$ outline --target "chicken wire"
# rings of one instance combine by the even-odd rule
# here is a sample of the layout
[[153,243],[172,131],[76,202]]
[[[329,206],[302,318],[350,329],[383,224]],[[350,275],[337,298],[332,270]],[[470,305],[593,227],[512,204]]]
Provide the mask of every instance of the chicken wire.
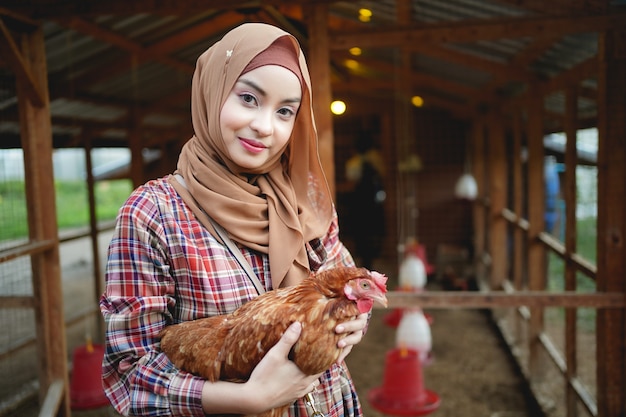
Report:
[[[27,395],[35,390],[38,371],[35,338],[35,321],[33,308],[7,308],[4,302],[0,314],[0,374],[7,377],[0,379],[0,415],[6,410],[11,408],[12,404],[16,399]],[[0,251],[5,251],[27,243],[28,226],[24,182],[23,156],[20,149],[0,150],[0,225]],[[0,297],[31,297],[33,293],[30,256],[23,256],[3,261],[0,265]]]

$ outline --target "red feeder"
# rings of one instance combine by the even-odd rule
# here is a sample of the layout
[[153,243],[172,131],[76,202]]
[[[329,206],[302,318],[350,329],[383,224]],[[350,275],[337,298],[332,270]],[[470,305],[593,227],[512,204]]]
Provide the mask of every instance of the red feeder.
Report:
[[88,344],[75,348],[73,355],[73,368],[70,386],[71,409],[90,409],[103,407],[109,405],[110,403],[104,392],[102,384],[102,363],[104,352],[103,346]]
[[385,414],[401,416],[417,416],[426,415],[436,410],[440,404],[440,397],[435,393],[424,388],[422,370],[417,351],[409,349],[396,348],[387,353],[386,358],[384,377],[382,386],[373,389],[368,392],[368,399],[372,407]]

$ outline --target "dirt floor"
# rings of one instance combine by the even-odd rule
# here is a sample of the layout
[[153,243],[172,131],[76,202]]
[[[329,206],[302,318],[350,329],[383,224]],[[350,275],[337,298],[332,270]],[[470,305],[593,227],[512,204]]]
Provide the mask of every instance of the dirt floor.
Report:
[[[424,388],[437,394],[441,403],[430,415],[441,417],[473,416],[496,417],[521,417],[538,415],[526,398],[523,380],[516,372],[512,362],[505,352],[503,343],[495,331],[486,312],[474,310],[433,310],[428,312],[434,319],[431,327],[433,343],[432,360],[423,369]],[[371,326],[365,339],[350,355],[348,363],[361,397],[365,416],[378,417],[386,415],[373,407],[366,397],[372,388],[381,387],[387,369],[384,362],[386,353],[395,347],[395,329],[384,324],[382,318],[386,312],[377,310],[373,316]]]
[[[439,417],[533,417],[540,416],[527,399],[522,379],[518,376],[510,359],[505,353],[502,342],[493,329],[487,312],[472,310],[435,310],[430,312],[433,318],[432,332],[433,342],[432,361],[422,369],[425,389],[437,395],[440,401],[438,408],[428,415]],[[385,355],[395,345],[395,329],[384,324],[383,317],[387,311],[375,310],[366,339],[349,355],[348,365],[360,395],[366,417],[381,417],[387,415],[373,407],[367,399],[369,391],[381,386],[385,372]],[[119,416],[110,407],[100,409],[73,411],[73,417],[112,417]],[[27,414],[23,411],[10,417],[34,417],[37,413]]]
[[[487,311],[479,310],[448,309],[427,311],[433,318],[431,329],[433,342],[432,361],[422,368],[425,388],[440,398],[440,404],[430,415],[441,417],[451,416],[486,417],[533,417],[541,415],[527,399],[525,386],[505,348],[504,344]],[[390,311],[376,309],[373,314],[368,333],[360,345],[356,347],[348,358],[348,365],[359,393],[366,417],[379,417],[386,415],[373,407],[368,400],[368,394],[373,388],[381,387],[386,370],[385,359],[387,352],[395,347],[395,329],[385,324],[383,317]],[[91,299],[92,289],[86,288],[84,275],[89,273],[90,263],[80,260],[73,265],[74,273],[64,273],[64,288],[67,293],[66,298],[77,304]],[[98,409],[73,411],[73,417],[118,417],[110,406]],[[11,417],[34,417],[38,415],[38,404],[32,402],[4,416]],[[68,349],[81,343],[86,324],[76,324],[77,330],[68,329]],[[67,305],[68,311],[80,309],[77,305]]]
[[[440,406],[429,415],[440,417],[464,416],[473,417],[529,417],[540,416],[526,399],[523,381],[516,372],[512,362],[505,352],[502,340],[497,335],[486,312],[473,310],[434,310],[429,312],[433,316],[432,333],[433,342],[432,361],[423,370],[424,388],[440,397]],[[382,385],[385,372],[385,355],[395,345],[395,329],[384,324],[383,318],[387,311],[375,310],[368,333],[363,341],[349,356],[348,365],[360,395],[366,417],[380,417],[386,415],[372,407],[367,398],[369,391]],[[101,409],[73,411],[73,417],[112,417],[119,416],[109,406]],[[9,417],[36,417],[36,408],[18,410]]]

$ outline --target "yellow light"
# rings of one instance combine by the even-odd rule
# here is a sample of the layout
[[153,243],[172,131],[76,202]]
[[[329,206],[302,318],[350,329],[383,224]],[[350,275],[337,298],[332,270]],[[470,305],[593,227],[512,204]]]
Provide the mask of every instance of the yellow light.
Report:
[[358,69],[360,65],[358,61],[351,59],[346,59],[345,62],[346,67],[352,70],[356,70]]
[[422,97],[416,95],[411,98],[411,103],[416,107],[422,107],[424,103],[424,101]]
[[330,108],[332,113],[336,115],[340,115],[344,113],[346,110],[346,105],[343,101],[339,100],[334,100],[331,104]]
[[361,22],[369,22],[371,19],[372,15],[372,11],[368,9],[363,8],[359,10],[359,17],[358,17]]
[[349,49],[350,54],[355,56],[359,56],[363,53],[362,52],[361,48],[357,47],[353,47]]

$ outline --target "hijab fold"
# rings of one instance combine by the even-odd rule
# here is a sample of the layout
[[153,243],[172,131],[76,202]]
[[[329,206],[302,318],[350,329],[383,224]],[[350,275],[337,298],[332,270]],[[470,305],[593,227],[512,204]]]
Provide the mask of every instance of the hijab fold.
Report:
[[[273,288],[296,284],[308,276],[310,269],[305,243],[323,236],[328,230],[332,217],[332,200],[319,158],[317,138],[311,100],[310,78],[304,56],[295,37],[276,27],[260,23],[246,23],[229,32],[198,58],[192,82],[191,112],[194,134],[182,149],[176,172],[184,178],[186,188],[170,175],[171,183],[202,224],[219,240],[219,236],[206,218],[206,214],[225,229],[233,240],[250,249],[268,255]],[[284,152],[254,171],[244,170],[230,159],[221,133],[219,120],[222,106],[236,81],[252,59],[280,39],[280,45],[287,44],[297,58],[301,72],[302,100],[290,139]]]

